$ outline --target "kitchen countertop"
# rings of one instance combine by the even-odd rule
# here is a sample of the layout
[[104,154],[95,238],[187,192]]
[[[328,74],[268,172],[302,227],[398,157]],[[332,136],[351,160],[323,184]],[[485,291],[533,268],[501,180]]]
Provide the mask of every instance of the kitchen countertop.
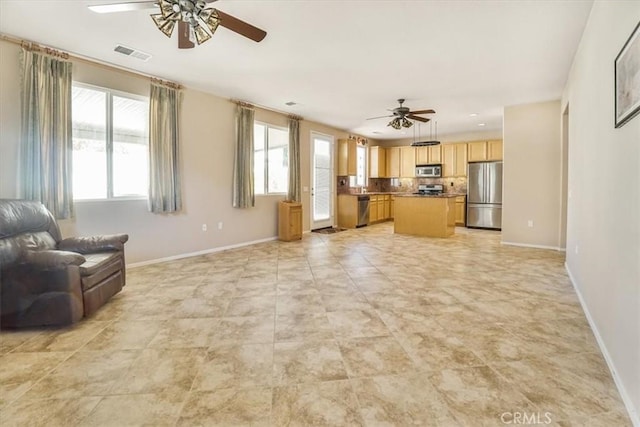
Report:
[[[407,196],[415,196],[414,192],[368,192],[364,193],[355,193],[339,194],[342,195],[354,196],[367,195],[384,195]],[[442,197],[443,196],[449,197],[466,196],[466,193],[443,193]]]
[[458,197],[458,194],[446,193],[435,195],[420,194],[408,193],[402,193],[395,196],[400,197],[407,197],[428,198],[451,198]]

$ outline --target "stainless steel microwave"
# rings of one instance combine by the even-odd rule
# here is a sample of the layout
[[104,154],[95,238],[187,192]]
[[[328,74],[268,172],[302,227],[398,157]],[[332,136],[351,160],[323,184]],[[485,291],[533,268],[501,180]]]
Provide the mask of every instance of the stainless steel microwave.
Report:
[[416,167],[416,171],[415,173],[416,177],[441,177],[441,169],[442,169],[441,165],[420,165]]

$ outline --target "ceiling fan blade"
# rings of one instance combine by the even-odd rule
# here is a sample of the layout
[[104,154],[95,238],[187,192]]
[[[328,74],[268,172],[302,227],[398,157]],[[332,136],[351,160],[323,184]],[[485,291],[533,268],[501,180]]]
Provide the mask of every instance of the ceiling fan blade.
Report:
[[423,117],[416,116],[412,114],[408,114],[406,117],[410,119],[418,121],[423,122],[425,123],[430,121],[430,119],[426,118],[421,118]]
[[92,11],[98,13],[107,13],[120,12],[140,10],[150,9],[154,8],[158,6],[158,1],[144,1],[142,2],[124,2],[112,4],[96,5],[91,5],[87,7]]
[[190,27],[188,23],[180,20],[178,23],[178,45],[179,49],[189,49],[194,47],[195,45],[190,39]]
[[383,118],[394,117],[393,113],[392,115],[388,115],[376,117],[368,118],[365,120],[370,120]]
[[246,37],[256,42],[262,41],[265,37],[267,33],[265,31],[258,28],[241,20],[216,9],[220,21],[219,25]]
[[435,114],[435,111],[432,109],[426,109],[428,110],[424,110],[410,111],[409,114]]

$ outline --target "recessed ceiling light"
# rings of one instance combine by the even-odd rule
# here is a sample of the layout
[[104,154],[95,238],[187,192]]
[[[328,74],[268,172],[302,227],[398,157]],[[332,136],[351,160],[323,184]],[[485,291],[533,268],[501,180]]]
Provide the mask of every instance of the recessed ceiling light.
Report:
[[484,123],[480,123],[479,122],[478,126],[482,127],[487,125]]
[[293,101],[288,101],[290,102],[286,102],[285,105],[290,106],[298,105],[297,104],[297,103]]
[[478,113],[472,113],[468,116],[473,117],[479,116],[478,115]]

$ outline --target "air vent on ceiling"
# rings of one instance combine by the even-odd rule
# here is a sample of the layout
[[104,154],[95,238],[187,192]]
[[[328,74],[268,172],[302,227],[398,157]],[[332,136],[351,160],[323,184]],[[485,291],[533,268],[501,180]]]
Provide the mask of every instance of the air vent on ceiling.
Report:
[[151,57],[151,55],[144,52],[121,45],[117,45],[114,49],[114,51],[122,54],[128,56],[147,62]]

